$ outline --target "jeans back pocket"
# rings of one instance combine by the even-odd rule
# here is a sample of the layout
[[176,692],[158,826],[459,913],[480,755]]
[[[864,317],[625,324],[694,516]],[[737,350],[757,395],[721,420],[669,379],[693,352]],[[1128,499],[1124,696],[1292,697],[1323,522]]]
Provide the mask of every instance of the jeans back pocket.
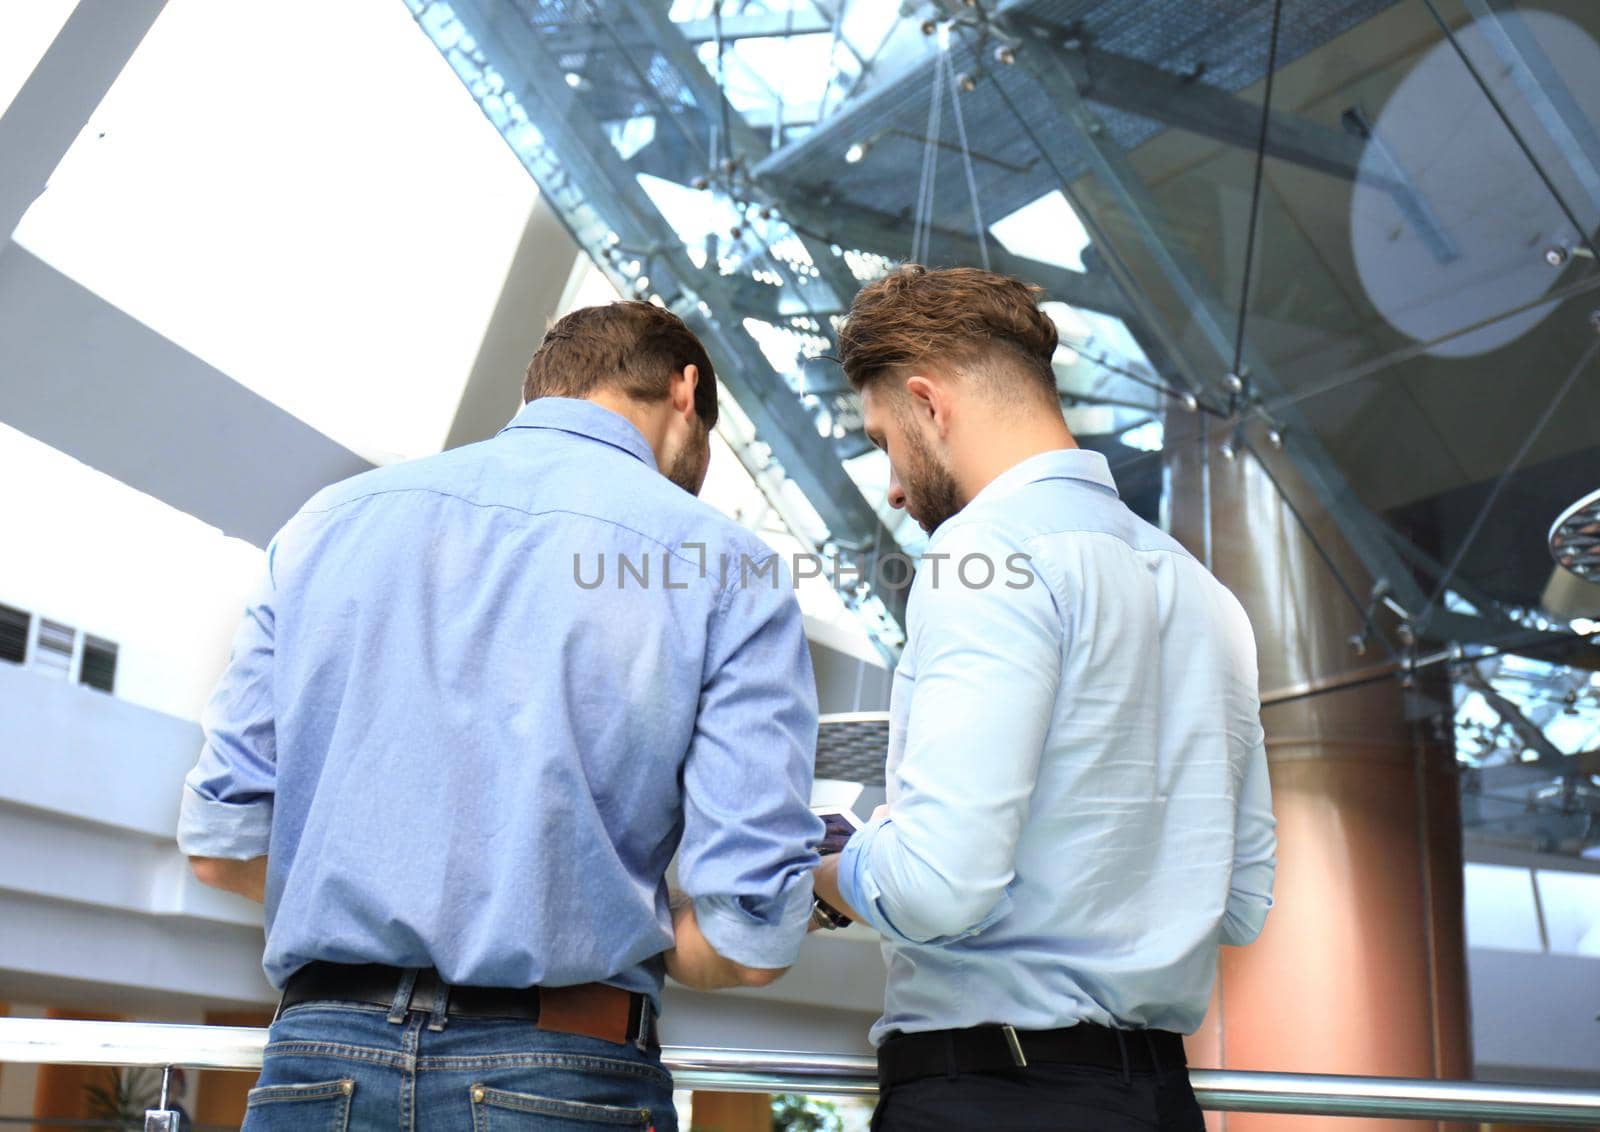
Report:
[[652,1119],[650,1109],[584,1102],[501,1090],[475,1085],[470,1090],[474,1132],[579,1132],[604,1128],[650,1128]]
[[319,1083],[275,1085],[255,1088],[249,1091],[243,1132],[346,1132],[355,1083],[351,1078]]

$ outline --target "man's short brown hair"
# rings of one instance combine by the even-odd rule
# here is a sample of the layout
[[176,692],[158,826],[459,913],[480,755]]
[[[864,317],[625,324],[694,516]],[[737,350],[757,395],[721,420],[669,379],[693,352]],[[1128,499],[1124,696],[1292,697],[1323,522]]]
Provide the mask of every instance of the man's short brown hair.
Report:
[[622,301],[574,310],[550,327],[528,367],[523,386],[524,401],[548,396],[582,398],[608,388],[645,403],[667,398],[673,374],[692,364],[698,368],[699,378],[695,393],[695,412],[708,429],[715,427],[718,412],[715,372],[704,347],[684,322],[672,312],[647,302]]
[[1015,372],[1023,385],[1056,400],[1058,396],[1051,360],[1059,340],[1054,322],[1037,306],[1040,288],[997,274],[972,268],[930,269],[906,263],[858,292],[840,332],[839,362],[857,393],[889,376],[930,362],[947,370],[964,370],[980,362],[1001,361],[1001,367],[986,367],[989,377],[998,381]]

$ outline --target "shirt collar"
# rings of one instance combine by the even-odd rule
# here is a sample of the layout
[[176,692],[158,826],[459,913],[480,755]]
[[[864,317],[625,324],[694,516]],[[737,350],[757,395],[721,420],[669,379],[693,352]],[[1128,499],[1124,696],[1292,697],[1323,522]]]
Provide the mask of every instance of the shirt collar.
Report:
[[514,418],[501,430],[501,434],[516,429],[553,429],[593,439],[620,449],[638,459],[654,470],[657,466],[655,455],[641,432],[630,422],[618,414],[588,400],[558,397],[542,397],[526,403]]
[[1105,489],[1117,496],[1118,492],[1105,455],[1095,451],[1081,448],[1067,448],[1047,451],[1025,459],[1004,472],[979,491],[969,504],[989,503],[1002,499],[1029,484],[1052,479],[1070,479],[1083,481]]

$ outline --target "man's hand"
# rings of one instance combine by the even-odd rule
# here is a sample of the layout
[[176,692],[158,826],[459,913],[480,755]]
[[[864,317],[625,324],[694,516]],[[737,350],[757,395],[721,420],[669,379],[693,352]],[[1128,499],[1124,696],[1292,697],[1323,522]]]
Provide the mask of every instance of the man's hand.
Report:
[[839,888],[838,877],[839,859],[838,855],[830,855],[823,858],[814,874],[814,890],[816,895],[837,911],[857,922],[862,922],[862,918],[858,912],[847,904]]
[[672,912],[675,940],[674,946],[664,953],[667,972],[679,983],[697,990],[713,990],[739,986],[758,987],[769,985],[784,973],[788,968],[767,969],[747,967],[727,959],[717,953],[701,932],[691,899],[679,896],[674,901]]
[[267,856],[243,860],[202,857],[190,857],[189,862],[196,878],[205,885],[240,895],[259,903],[263,903],[267,872]]
[[[859,913],[846,902],[839,888],[838,879],[839,858],[837,854],[824,856],[814,875],[814,891],[816,896],[840,913],[859,923],[863,920]],[[875,808],[869,820],[873,821],[890,815],[890,807],[885,803]]]

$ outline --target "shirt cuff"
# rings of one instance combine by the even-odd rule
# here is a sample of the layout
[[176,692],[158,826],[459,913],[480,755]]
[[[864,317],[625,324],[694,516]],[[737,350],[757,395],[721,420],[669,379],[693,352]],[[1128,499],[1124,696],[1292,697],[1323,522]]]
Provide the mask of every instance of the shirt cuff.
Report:
[[809,870],[792,888],[774,917],[767,919],[758,918],[743,907],[736,898],[723,896],[696,897],[693,903],[700,932],[718,955],[742,966],[761,969],[787,968],[796,961],[810,916],[813,900],[812,878]]
[[269,797],[246,803],[225,802],[206,798],[186,782],[183,790],[177,834],[178,847],[187,856],[209,857],[223,859],[247,860],[267,855],[274,804]]
[[909,942],[908,938],[891,923],[879,905],[881,889],[869,871],[871,849],[881,831],[891,820],[887,815],[873,819],[853,834],[841,851],[837,878],[841,896],[862,921],[889,938]]

